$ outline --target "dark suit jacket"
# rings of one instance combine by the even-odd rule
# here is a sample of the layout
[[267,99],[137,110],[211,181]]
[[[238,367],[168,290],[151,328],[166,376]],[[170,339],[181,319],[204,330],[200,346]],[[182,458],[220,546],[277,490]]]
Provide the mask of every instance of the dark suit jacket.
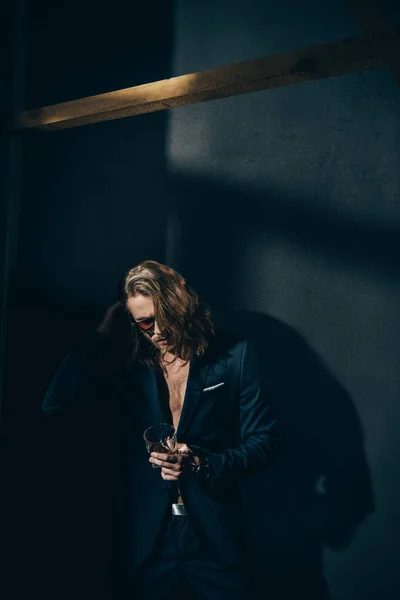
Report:
[[[109,529],[105,524],[113,514],[112,534],[102,537],[119,546],[118,562],[129,568],[137,567],[147,558],[154,546],[164,520],[171,510],[171,486],[162,479],[159,470],[151,468],[143,439],[143,431],[153,424],[172,421],[169,408],[160,397],[156,372],[139,365],[127,375],[88,368],[86,364],[99,364],[99,358],[88,360],[86,353],[67,358],[61,367],[48,391],[42,409],[47,414],[71,415],[69,423],[81,423],[78,447],[72,454],[75,458],[75,471],[81,473],[83,463],[91,487],[85,486],[83,494],[92,499],[84,501],[84,508],[93,509],[102,530]],[[180,481],[180,489],[195,530],[214,560],[223,565],[233,565],[240,560],[241,535],[240,522],[240,488],[238,484],[244,474],[266,465],[269,461],[273,421],[266,398],[260,386],[259,366],[255,354],[247,342],[219,332],[213,339],[205,355],[191,364],[184,404],[178,430],[178,441],[186,443],[198,453],[207,455],[211,468],[211,478],[204,484],[192,474]],[[85,528],[89,533],[97,530],[93,525]],[[80,450],[83,444],[85,457]],[[128,563],[122,560],[123,553]]]
[[[241,537],[240,500],[240,488],[238,484],[242,475],[267,464],[270,456],[273,421],[269,411],[268,402],[261,388],[257,357],[247,342],[219,333],[212,341],[205,355],[199,360],[191,364],[184,404],[177,432],[178,441],[187,443],[195,452],[206,455],[211,466],[211,477],[209,482],[203,483],[193,475],[181,480],[180,488],[184,502],[196,532],[213,558],[222,565],[232,565],[240,560]],[[148,456],[141,439],[135,453],[135,468],[134,489],[131,505],[132,541],[132,565],[137,566],[148,556],[154,545],[164,517],[170,510],[171,499],[168,485],[162,480],[159,470],[149,468]],[[171,422],[170,409],[163,404],[159,394],[156,373],[143,367],[138,367],[136,375],[140,405],[135,412],[135,425],[140,433],[154,423]]]

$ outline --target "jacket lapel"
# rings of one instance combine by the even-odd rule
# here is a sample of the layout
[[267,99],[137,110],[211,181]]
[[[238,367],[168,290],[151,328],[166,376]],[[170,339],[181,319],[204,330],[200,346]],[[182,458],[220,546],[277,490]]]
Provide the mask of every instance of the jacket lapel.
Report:
[[205,364],[203,359],[195,363],[190,366],[186,391],[181,416],[178,427],[177,434],[178,441],[185,438],[189,429],[192,420],[195,414],[203,393],[203,390],[206,386],[207,378],[210,367],[210,364]]
[[[202,397],[203,391],[207,386],[207,381],[211,367],[215,360],[213,349],[215,344],[213,345],[202,358],[191,363],[189,371],[188,379],[182,411],[177,431],[177,440],[185,439],[189,431],[191,423],[196,413]],[[166,414],[167,407],[164,407],[159,394],[156,372],[142,365],[138,366],[138,381],[144,396],[144,399],[152,414],[153,424],[164,422],[170,422],[170,415]]]
[[158,388],[157,375],[155,371],[147,367],[140,365],[137,370],[137,380],[141,389],[144,401],[152,415],[152,424],[156,424],[166,422],[166,415],[160,397]]

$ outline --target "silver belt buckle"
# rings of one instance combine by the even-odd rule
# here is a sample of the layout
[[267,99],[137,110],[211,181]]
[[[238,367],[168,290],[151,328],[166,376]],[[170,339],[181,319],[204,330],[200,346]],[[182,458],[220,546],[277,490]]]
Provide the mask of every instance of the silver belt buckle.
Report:
[[177,516],[187,516],[187,511],[185,505],[182,503],[176,503],[172,504],[172,515]]

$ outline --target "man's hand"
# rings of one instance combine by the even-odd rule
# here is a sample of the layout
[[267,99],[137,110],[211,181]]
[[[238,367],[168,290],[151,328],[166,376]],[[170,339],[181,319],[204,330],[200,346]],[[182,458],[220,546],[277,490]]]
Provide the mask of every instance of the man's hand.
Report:
[[161,475],[164,480],[169,481],[178,481],[182,476],[192,473],[199,461],[199,458],[194,456],[189,447],[185,444],[178,444],[178,448],[177,453],[173,455],[153,452],[150,457],[149,462],[161,467]]

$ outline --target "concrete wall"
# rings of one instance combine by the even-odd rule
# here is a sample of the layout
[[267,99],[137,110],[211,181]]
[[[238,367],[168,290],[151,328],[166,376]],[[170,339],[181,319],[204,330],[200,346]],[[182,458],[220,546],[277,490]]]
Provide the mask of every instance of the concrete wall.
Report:
[[[32,134],[26,137],[18,258],[12,273],[13,288],[7,347],[8,362],[3,430],[12,440],[11,478],[20,533],[29,541],[31,511],[26,511],[26,490],[34,489],[39,406],[50,378],[60,359],[84,337],[114,297],[117,280],[125,267],[144,258],[166,260],[181,270],[215,309],[217,320],[256,339],[263,357],[265,373],[285,441],[283,457],[263,484],[249,483],[248,527],[255,540],[255,581],[267,599],[278,590],[315,599],[327,598],[324,575],[333,600],[395,599],[399,590],[395,550],[398,544],[400,492],[397,480],[399,412],[396,402],[399,392],[398,312],[399,140],[399,87],[386,69],[233,98],[62,132]],[[342,1],[226,2],[174,2],[165,2],[135,7],[119,1],[104,13],[76,0],[66,8],[50,2],[30,3],[26,106],[34,107],[358,34],[360,30]],[[393,19],[400,19],[398,6],[388,0],[384,4]],[[29,585],[38,563],[29,559]],[[15,556],[21,557],[14,528]]]
[[[217,312],[240,311],[250,336],[257,333],[269,359],[264,368],[270,374],[283,429],[299,443],[291,456],[299,469],[286,484],[286,494],[296,496],[297,474],[326,450],[329,457],[315,468],[314,483],[322,476],[343,481],[348,478],[333,504],[343,502],[342,522],[353,510],[352,541],[333,548],[319,529],[306,528],[302,544],[297,546],[297,562],[302,565],[308,544],[315,541],[313,565],[303,565],[303,572],[309,569],[309,582],[324,570],[332,597],[337,600],[396,597],[400,588],[395,556],[400,527],[398,470],[399,388],[399,278],[397,264],[399,252],[400,188],[398,169],[400,162],[400,88],[387,70],[369,72],[225,99],[171,111],[168,132],[168,167],[171,195],[175,200],[175,215],[170,224],[172,238],[170,258],[214,306]],[[174,75],[182,74],[356,35],[361,31],[342,1],[268,2],[249,0],[245,2],[176,2]],[[332,377],[324,393],[315,392],[313,371],[308,369],[309,381],[299,376],[299,362],[309,353],[320,358]],[[275,540],[272,525],[265,516],[259,518],[265,548]],[[266,595],[270,587],[267,558],[260,571]],[[370,468],[376,503],[374,514],[366,518],[371,508],[372,491],[367,480]],[[385,2],[391,18],[400,20],[397,3]],[[308,503],[298,501],[296,519],[301,519]],[[326,563],[318,566],[318,542]],[[293,583],[293,593],[300,590],[299,580]],[[347,503],[350,495],[359,508]],[[311,439],[317,444],[305,450]]]
[[[41,530],[47,499],[43,497],[42,460],[52,449],[43,448],[43,424],[39,409],[53,373],[67,353],[78,347],[98,322],[104,311],[116,298],[118,280],[126,268],[145,258],[164,259],[166,213],[163,198],[165,170],[165,136],[167,113],[151,115],[59,132],[29,132],[23,138],[23,165],[18,248],[11,269],[7,323],[4,404],[1,422],[2,477],[2,543],[7,551],[2,570],[1,596],[14,599],[44,588],[51,575],[43,564],[51,549],[45,547],[46,531]],[[105,7],[97,2],[54,3],[48,0],[27,2],[26,74],[24,107],[32,108],[169,77],[173,30],[171,2],[165,0],[147,5],[118,0]]]
[[[32,353],[39,344],[42,355],[39,368],[35,361],[31,366],[34,381],[42,380],[40,392],[63,355],[88,333],[110,303],[115,301],[118,279],[127,267],[150,256],[163,261],[166,212],[162,196],[165,176],[165,134],[167,113],[157,114],[57,132],[30,132],[24,137],[23,156],[22,201],[18,253],[12,272],[12,289],[9,352],[18,355],[22,337]],[[164,78],[169,75],[173,31],[171,2],[160,2],[157,21],[150,8],[117,1],[112,11],[97,11],[94,3],[71,2],[66,11],[50,2],[44,1],[39,3],[28,3],[28,36],[26,42],[26,83],[25,106],[32,108]],[[29,405],[30,410],[36,411],[40,394]]]

